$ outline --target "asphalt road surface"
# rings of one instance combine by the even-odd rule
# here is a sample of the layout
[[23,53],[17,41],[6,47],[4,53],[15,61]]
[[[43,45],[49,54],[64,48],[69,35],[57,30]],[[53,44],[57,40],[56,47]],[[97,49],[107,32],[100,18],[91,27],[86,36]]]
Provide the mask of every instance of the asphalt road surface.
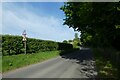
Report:
[[19,68],[19,69],[8,72],[3,74],[3,78],[84,78],[95,77],[96,74],[97,76],[96,68],[95,70],[95,65],[93,57],[92,52],[89,48],[81,48],[80,50],[73,53],[68,54],[55,58],[39,63],[28,66],[23,68]]

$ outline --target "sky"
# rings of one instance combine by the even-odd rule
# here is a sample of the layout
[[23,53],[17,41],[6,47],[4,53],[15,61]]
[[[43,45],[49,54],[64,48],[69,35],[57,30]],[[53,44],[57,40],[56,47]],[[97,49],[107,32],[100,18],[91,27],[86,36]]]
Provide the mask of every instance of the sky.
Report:
[[[64,40],[72,40],[74,38],[74,34],[76,33],[71,27],[70,29],[67,25],[63,25],[63,20],[65,17],[64,12],[61,10],[60,9],[61,6],[65,4],[62,2],[3,2],[2,5],[2,16],[1,15],[0,17],[2,17],[2,30],[2,34],[6,34],[17,35],[22,36],[22,32],[26,29],[27,37],[32,38],[42,39],[45,40],[49,40],[61,42]],[[80,34],[78,31],[77,33]]]
[[0,34],[2,34],[2,5],[0,1]]

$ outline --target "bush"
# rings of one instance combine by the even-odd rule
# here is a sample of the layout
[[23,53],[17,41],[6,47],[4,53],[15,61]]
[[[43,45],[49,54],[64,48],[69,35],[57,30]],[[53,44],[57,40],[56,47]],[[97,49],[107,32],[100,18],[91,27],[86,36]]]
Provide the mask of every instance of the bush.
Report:
[[62,43],[58,43],[58,50],[66,50],[73,49],[73,48],[72,44]]

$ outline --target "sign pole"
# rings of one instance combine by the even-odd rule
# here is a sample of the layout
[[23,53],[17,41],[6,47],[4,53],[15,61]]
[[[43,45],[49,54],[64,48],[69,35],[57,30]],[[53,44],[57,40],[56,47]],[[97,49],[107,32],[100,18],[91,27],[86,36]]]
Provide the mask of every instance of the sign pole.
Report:
[[26,41],[24,41],[25,49],[25,55],[26,53]]
[[26,37],[26,30],[24,30],[22,35],[23,35],[24,46],[25,50],[25,55],[26,53],[26,40],[27,42]]

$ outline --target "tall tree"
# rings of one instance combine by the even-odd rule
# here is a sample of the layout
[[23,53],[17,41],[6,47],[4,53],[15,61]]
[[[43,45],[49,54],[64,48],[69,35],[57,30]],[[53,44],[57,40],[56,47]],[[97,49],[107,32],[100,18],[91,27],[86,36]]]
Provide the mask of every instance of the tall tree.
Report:
[[81,31],[81,35],[85,34],[86,33],[92,36],[92,39],[90,40],[96,40],[95,42],[91,41],[94,43],[97,42],[96,45],[102,44],[102,46],[107,46],[111,45],[117,49],[119,49],[118,45],[119,46],[120,45],[119,40],[120,42],[120,27],[118,27],[120,24],[120,2],[102,2],[98,3],[94,2],[84,2],[86,3],[81,2],[77,3],[72,3],[68,2],[64,4],[65,5],[61,7],[61,10],[63,10],[65,14],[66,18],[64,20],[64,25],[68,25],[68,26],[73,28],[78,31]]

